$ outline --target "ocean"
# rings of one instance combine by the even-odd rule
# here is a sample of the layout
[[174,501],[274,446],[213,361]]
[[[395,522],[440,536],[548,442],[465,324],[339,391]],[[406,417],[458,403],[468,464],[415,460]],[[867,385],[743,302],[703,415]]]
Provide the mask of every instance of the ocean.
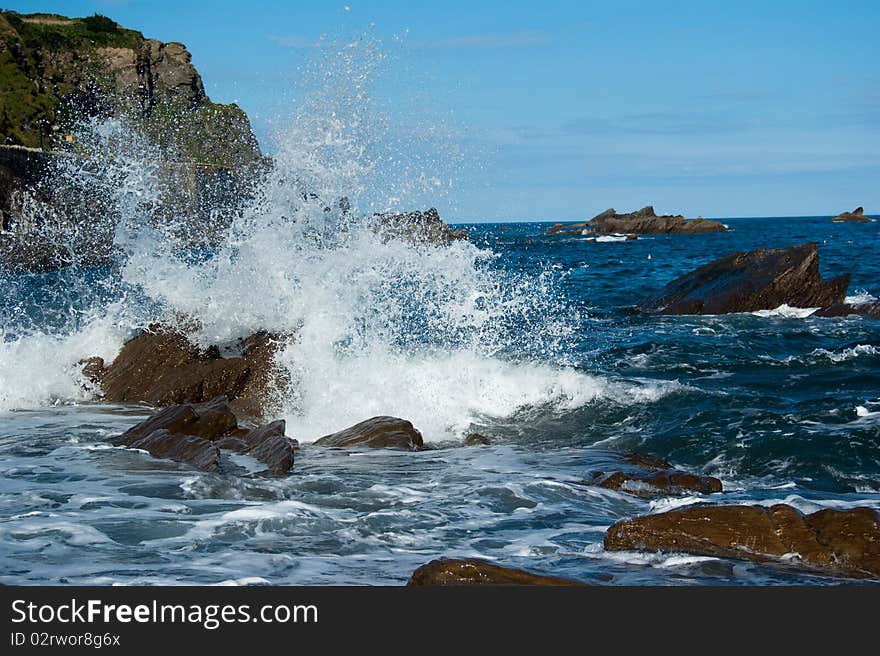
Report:
[[[824,217],[722,219],[730,232],[695,235],[644,235],[635,240],[543,235],[551,223],[468,223],[471,240],[438,247],[384,240],[368,229],[340,223],[323,211],[288,213],[278,180],[254,211],[236,222],[219,250],[184,254],[129,210],[115,235],[123,255],[114,263],[41,273],[0,272],[0,582],[8,584],[267,584],[402,585],[416,567],[438,557],[474,557],[591,583],[622,585],[834,584],[842,580],[786,566],[685,555],[603,551],[603,532],[617,520],[702,502],[789,504],[803,511],[880,505],[880,322],[857,318],[811,318],[800,308],[715,316],[651,316],[635,310],[638,301],[684,273],[730,252],[817,242],[823,276],[852,272],[849,301],[880,298],[880,223],[837,224]],[[302,443],[291,475],[283,478],[209,474],[108,444],[110,439],[149,414],[149,408],[103,403],[76,363],[94,354],[111,360],[128,337],[153,320],[175,321],[183,313],[198,320],[193,342],[228,344],[261,328],[294,336],[276,359],[292,386],[275,400],[274,417],[287,419],[288,434]],[[591,472],[611,469],[619,453],[631,450],[653,453],[688,471],[720,477],[724,493],[644,499],[585,484]],[[318,437],[381,413],[410,419],[433,448],[417,452],[327,450],[308,444]],[[460,440],[472,431],[492,438],[489,446],[463,447]]]

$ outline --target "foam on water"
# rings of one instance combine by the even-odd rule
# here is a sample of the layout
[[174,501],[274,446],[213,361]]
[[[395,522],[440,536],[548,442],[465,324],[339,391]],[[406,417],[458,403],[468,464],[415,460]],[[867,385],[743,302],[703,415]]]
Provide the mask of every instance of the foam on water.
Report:
[[0,412],[16,409],[31,408],[53,403],[80,401],[93,398],[95,389],[82,375],[80,360],[94,356],[112,359],[122,346],[127,332],[114,322],[110,314],[90,320],[82,329],[66,334],[31,333],[8,340],[0,340]]
[[504,418],[526,407],[573,408],[600,398],[651,400],[663,395],[662,384],[617,384],[572,368],[567,347],[580,313],[566,304],[553,271],[528,276],[494,266],[495,254],[466,241],[438,245],[391,239],[370,215],[377,210],[414,209],[428,190],[435,201],[447,191],[456,159],[455,148],[443,146],[429,157],[420,136],[403,141],[393,132],[391,116],[370,93],[386,58],[374,40],[361,39],[324,50],[304,73],[305,98],[294,107],[292,121],[277,134],[272,168],[259,177],[252,200],[231,218],[229,230],[216,250],[197,261],[180,251],[177,235],[190,226],[158,225],[151,215],[158,198],[155,179],[161,153],[121,120],[82,124],[78,140],[100,156],[100,167],[66,158],[56,173],[59,183],[88,195],[111,198],[98,221],[110,225],[119,258],[118,310],[113,304],[89,309],[96,316],[88,324],[78,321],[61,334],[38,329],[1,346],[0,408],[19,408],[56,400],[88,399],[92,391],[79,376],[77,361],[96,354],[111,361],[126,335],[149,321],[178,322],[194,343],[227,345],[262,329],[286,339],[276,363],[291,383],[278,392],[274,407],[300,439],[308,440],[380,413],[408,417],[432,440],[458,436],[477,418]]
[[806,308],[792,307],[782,303],[782,305],[772,310],[760,310],[750,313],[756,316],[763,317],[798,318],[806,318],[815,312],[819,308]]

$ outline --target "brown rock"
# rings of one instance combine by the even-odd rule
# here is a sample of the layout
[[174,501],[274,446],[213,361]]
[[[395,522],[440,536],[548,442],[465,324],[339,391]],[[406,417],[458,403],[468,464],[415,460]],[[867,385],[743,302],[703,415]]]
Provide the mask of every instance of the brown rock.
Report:
[[586,222],[567,224],[555,224],[546,234],[582,234],[586,232],[592,234],[627,234],[629,238],[636,238],[637,234],[685,233],[690,234],[716,232],[726,232],[727,228],[720,222],[702,218],[688,219],[681,215],[656,215],[653,206],[647,206],[639,210],[626,214],[617,214],[612,207]]
[[93,357],[80,361],[79,364],[82,365],[82,373],[88,380],[96,384],[105,368],[105,364],[103,358],[97,357]]
[[871,218],[864,215],[864,211],[862,207],[858,207],[852,212],[845,211],[833,218],[831,222],[853,222],[866,223],[871,221]]
[[278,420],[266,425],[253,429],[240,438],[241,442],[246,445],[246,453],[267,465],[267,474],[274,476],[279,476],[287,473],[294,464],[294,451],[297,446],[296,441],[285,436],[285,429],[286,425],[284,420]]
[[414,428],[411,422],[390,416],[377,416],[359,423],[347,429],[322,437],[314,442],[315,446],[334,447],[383,448],[414,450],[423,447],[423,440],[419,431]]
[[611,472],[594,472],[589,484],[619,491],[645,498],[693,492],[704,494],[722,492],[722,482],[715,477],[693,474],[676,469],[669,463],[655,455],[636,452],[630,452],[624,458],[624,462],[630,466]]
[[703,476],[672,469],[670,470],[641,472],[637,471],[605,473],[599,472],[594,474],[593,484],[602,487],[632,494],[639,497],[648,498],[663,495],[695,492],[704,494],[722,492],[722,485],[719,479],[709,476]]
[[104,394],[104,399],[113,402],[139,402],[154,406],[188,403],[198,403],[222,395],[227,396],[237,411],[256,418],[263,415],[267,389],[273,381],[273,358],[279,339],[267,333],[258,333],[239,342],[241,355],[234,357],[220,357],[219,349],[215,347],[203,351],[194,346],[181,334],[160,326],[151,326],[147,331],[127,342],[112,363],[96,375]]
[[130,448],[146,450],[155,457],[168,459],[187,464],[206,472],[221,473],[219,449],[211,441],[195,436],[172,433],[165,429],[158,429],[127,444]]
[[232,411],[226,398],[221,396],[205,403],[172,405],[161,410],[114,439],[113,444],[146,450],[156,457],[167,458],[192,465],[204,471],[219,472],[221,468],[218,449],[222,448],[249,455],[267,465],[267,474],[277,476],[287,473],[293,465],[296,442],[285,436],[285,422],[281,420],[250,430],[238,429],[236,416]]
[[407,584],[409,586],[459,586],[484,585],[566,586],[584,586],[581,582],[563,578],[539,575],[522,570],[500,566],[478,559],[457,560],[445,559],[438,559],[425,564],[414,571]]
[[492,440],[480,434],[476,433],[472,433],[464,438],[463,443],[464,446],[469,446],[490,445]]
[[876,510],[865,507],[842,511],[827,509],[806,516],[790,506],[778,505],[769,508],[754,506],[698,506],[617,522],[605,534],[605,548],[610,551],[635,550],[680,552],[757,561],[772,561],[781,559],[810,568],[826,570],[830,573],[858,577],[880,577],[880,515]]
[[654,295],[642,301],[639,306],[645,311],[661,314],[719,314],[774,309],[784,304],[800,308],[821,307],[843,302],[850,276],[845,274],[826,281],[820,276],[818,250],[815,242],[783,249],[769,250],[761,249],[745,253],[737,252],[709,263],[671,282]]

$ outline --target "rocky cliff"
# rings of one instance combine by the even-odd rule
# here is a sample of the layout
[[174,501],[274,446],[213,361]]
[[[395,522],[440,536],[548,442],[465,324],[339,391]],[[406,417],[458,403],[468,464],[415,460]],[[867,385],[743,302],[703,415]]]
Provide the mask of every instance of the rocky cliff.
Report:
[[261,155],[246,114],[236,104],[222,105],[211,101],[184,45],[144,38],[141,33],[121,27],[109,18],[97,15],[87,18],[71,18],[50,14],[20,14],[4,10],[0,14],[0,88],[0,141],[6,144],[52,149],[70,145],[66,138],[72,125],[83,117],[124,115],[138,124],[149,137],[163,148],[167,160],[235,167],[257,160]]

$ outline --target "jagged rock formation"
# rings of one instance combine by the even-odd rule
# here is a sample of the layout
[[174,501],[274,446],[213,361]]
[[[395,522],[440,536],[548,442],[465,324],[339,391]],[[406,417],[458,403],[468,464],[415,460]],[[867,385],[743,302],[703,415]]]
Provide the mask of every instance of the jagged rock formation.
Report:
[[24,15],[5,10],[0,13],[0,80],[5,91],[0,98],[0,139],[3,143],[48,149],[77,146],[66,141],[69,127],[82,117],[125,115],[134,120],[153,141],[163,147],[166,159],[235,167],[260,159],[260,152],[246,115],[238,106],[213,103],[205,92],[204,85],[183,43],[163,43],[122,27],[102,15],[79,19],[49,14]]
[[635,235],[640,234],[685,233],[692,234],[714,232],[726,232],[727,228],[720,222],[702,218],[688,219],[681,215],[656,215],[653,206],[647,206],[637,211],[626,214],[617,214],[612,207],[586,222],[569,224],[556,224],[546,233],[550,235],[561,234],[567,235],[594,234],[624,234]]
[[871,221],[871,217],[865,216],[863,207],[859,207],[851,212],[845,211],[833,218],[831,222],[853,222],[866,223]]
[[456,240],[469,238],[468,232],[464,229],[454,230],[441,220],[438,212],[434,207],[423,212],[419,211],[393,214],[389,213],[374,215],[372,219],[376,220],[382,235],[391,238],[402,239],[415,243],[447,244]]
[[136,402],[156,406],[203,402],[221,395],[229,398],[235,410],[247,416],[260,418],[265,414],[269,390],[280,383],[274,373],[273,356],[281,340],[267,333],[257,333],[239,342],[237,355],[223,357],[217,346],[203,350],[191,344],[184,334],[162,326],[151,326],[146,331],[127,342],[111,364],[106,366],[98,357],[87,362],[84,372],[101,388],[104,400],[112,402]]
[[655,294],[640,303],[640,308],[648,312],[663,314],[720,314],[774,309],[784,304],[794,307],[817,308],[843,302],[850,277],[846,274],[824,281],[819,271],[818,249],[814,242],[788,248],[770,250],[760,249],[744,253],[737,252],[709,263],[671,282]]
[[264,475],[279,476],[286,474],[293,466],[296,441],[285,436],[285,422],[281,420],[249,430],[240,427],[226,396],[220,396],[203,403],[172,405],[161,410],[113,439],[113,445],[144,450],[156,457],[184,463],[206,472],[223,473],[221,448],[249,455],[267,466]]

